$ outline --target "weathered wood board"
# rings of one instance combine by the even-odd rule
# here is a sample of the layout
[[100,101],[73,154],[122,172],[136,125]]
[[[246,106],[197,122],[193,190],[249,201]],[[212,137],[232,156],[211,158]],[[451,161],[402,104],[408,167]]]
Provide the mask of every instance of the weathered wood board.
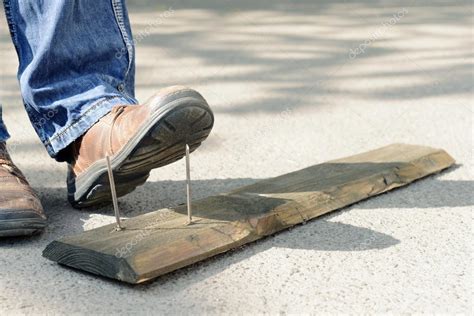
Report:
[[443,150],[413,145],[395,144],[383,148],[353,156],[320,164],[240,188],[232,192],[199,200],[193,203],[194,224],[186,227],[187,215],[186,206],[156,211],[123,221],[126,230],[114,232],[114,224],[87,231],[77,236],[69,237],[49,243],[42,255],[61,264],[130,283],[140,283],[274,233],[289,227],[389,190],[401,186],[454,165],[454,159]]

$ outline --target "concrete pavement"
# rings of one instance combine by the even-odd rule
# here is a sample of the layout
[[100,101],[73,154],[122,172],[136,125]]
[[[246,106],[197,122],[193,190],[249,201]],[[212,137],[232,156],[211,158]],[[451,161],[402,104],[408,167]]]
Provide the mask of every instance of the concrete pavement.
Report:
[[[52,240],[115,221],[111,208],[80,211],[71,208],[66,201],[65,178],[66,166],[51,160],[35,135],[23,109],[15,76],[17,62],[3,16],[0,21],[0,101],[4,107],[5,120],[12,136],[10,144],[13,158],[39,193],[49,218],[49,227],[43,235],[34,238],[0,240],[0,313],[5,314],[127,314],[131,313],[210,314],[385,312],[402,313],[425,312],[472,313],[472,213],[473,199],[472,8],[470,1],[288,1],[158,1],[129,1],[132,22],[137,42],[137,96],[142,101],[162,86],[184,84],[200,90],[216,112],[216,126],[208,141],[193,156],[194,198],[203,197],[328,160],[372,149],[394,142],[403,142],[444,148],[457,160],[457,166],[441,174],[328,215],[256,243],[167,275],[149,284],[133,287],[61,267],[41,257],[42,250]],[[149,182],[119,202],[126,217],[185,202],[184,160],[152,172]]]

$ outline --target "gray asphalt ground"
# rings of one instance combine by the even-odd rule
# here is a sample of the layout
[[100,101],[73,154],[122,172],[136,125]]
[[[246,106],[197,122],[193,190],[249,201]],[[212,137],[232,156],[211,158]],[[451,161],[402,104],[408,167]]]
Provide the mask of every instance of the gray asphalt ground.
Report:
[[[0,96],[7,124],[13,137],[10,144],[13,157],[40,195],[49,218],[49,227],[42,236],[26,239],[0,240],[0,314],[150,314],[361,313],[472,313],[472,279],[473,134],[472,3],[468,1],[312,1],[263,0],[259,1],[129,1],[137,48],[137,92],[139,99],[144,100],[160,87],[183,83],[201,91],[216,112],[216,126],[210,138],[192,157],[195,199],[211,195],[318,163],[399,142],[444,148],[457,160],[457,166],[443,173],[328,215],[245,247],[164,276],[149,284],[133,287],[61,267],[41,257],[42,250],[52,240],[113,222],[112,212],[109,207],[78,212],[67,204],[65,186],[66,166],[50,160],[26,118],[15,77],[17,62],[3,16],[0,21]],[[130,217],[184,202],[184,160],[154,171],[148,183],[119,201],[125,217]]]

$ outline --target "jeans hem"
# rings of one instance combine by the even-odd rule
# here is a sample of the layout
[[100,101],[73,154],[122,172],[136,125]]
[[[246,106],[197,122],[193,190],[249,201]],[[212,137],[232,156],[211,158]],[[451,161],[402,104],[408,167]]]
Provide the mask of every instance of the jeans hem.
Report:
[[47,150],[49,155],[53,158],[63,149],[64,149],[81,136],[97,122],[111,111],[113,107],[118,105],[135,104],[133,100],[120,96],[112,96],[93,101],[90,105],[84,107],[85,109],[81,116],[71,124],[65,127],[60,131],[56,133],[48,139],[42,139],[42,141]]

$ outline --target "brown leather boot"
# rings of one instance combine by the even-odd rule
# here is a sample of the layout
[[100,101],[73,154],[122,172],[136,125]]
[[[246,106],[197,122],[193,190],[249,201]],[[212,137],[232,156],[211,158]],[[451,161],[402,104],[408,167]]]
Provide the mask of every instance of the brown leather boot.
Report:
[[32,235],[43,230],[46,225],[46,217],[39,199],[30,186],[22,173],[13,163],[8,153],[4,142],[0,142],[0,237]]
[[147,180],[150,170],[169,164],[182,158],[185,154],[185,145],[189,145],[191,151],[195,150],[209,134],[213,126],[214,119],[213,114],[204,98],[197,92],[191,89],[179,86],[175,86],[162,90],[151,98],[143,105],[128,105],[114,107],[110,113],[102,118],[72,145],[73,159],[69,165],[68,180],[68,198],[73,207],[86,207],[111,201],[111,197],[107,171],[106,156],[110,157],[118,196],[122,196],[132,191]]

